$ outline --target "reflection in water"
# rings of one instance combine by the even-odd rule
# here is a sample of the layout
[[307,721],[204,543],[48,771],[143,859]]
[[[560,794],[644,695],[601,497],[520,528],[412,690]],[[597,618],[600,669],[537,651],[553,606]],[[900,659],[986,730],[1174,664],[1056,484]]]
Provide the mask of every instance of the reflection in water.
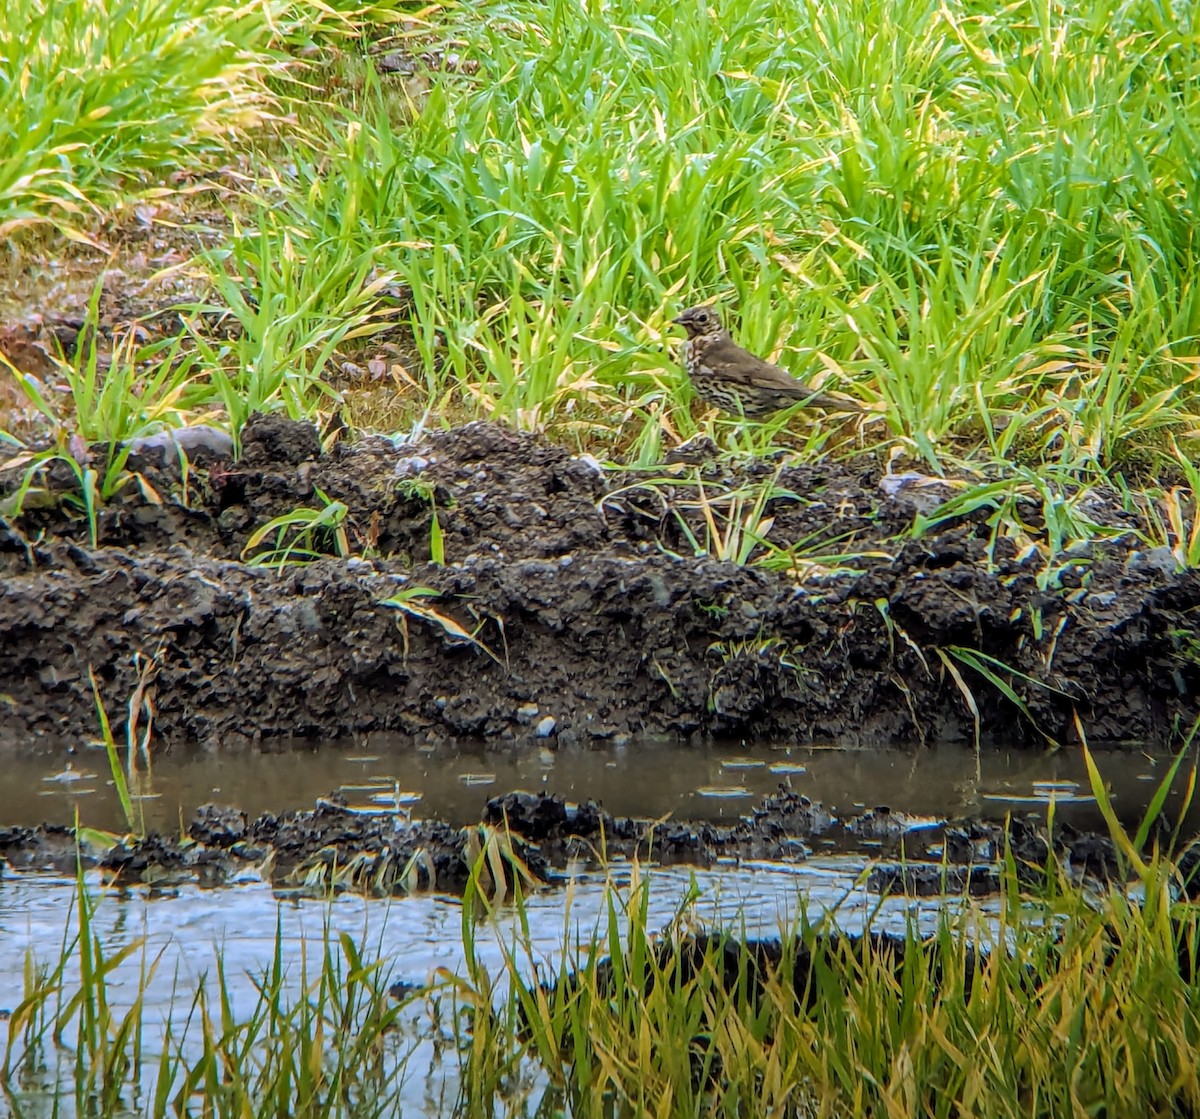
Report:
[[[159,960],[145,992],[145,1023],[185,1020],[198,984],[215,996],[216,956],[220,951],[235,1018],[244,1022],[259,1001],[253,981],[271,966],[279,931],[292,993],[299,995],[302,960],[319,961],[325,944],[348,932],[368,960],[382,958],[390,980],[425,986],[439,968],[462,974],[464,958],[461,943],[462,908],[459,900],[428,896],[386,901],[346,895],[328,903],[282,899],[260,882],[212,892],[186,886],[168,896],[151,896],[147,890],[105,892],[93,877],[88,884],[100,896],[91,929],[109,959],[128,944],[143,943],[110,977],[107,990],[118,1018],[133,1004],[144,963]],[[835,910],[839,926],[857,932],[867,925],[902,932],[909,916],[932,930],[945,900],[879,899],[859,886],[862,859],[830,857],[791,867],[763,865],[694,872],[684,868],[656,868],[651,873],[649,928],[666,927],[693,886],[701,892],[692,912],[699,923],[733,929],[739,935],[776,936],[803,911],[815,920]],[[29,875],[0,878],[0,1009],[11,1011],[22,1000],[27,959],[50,965],[78,930],[73,881]],[[577,879],[571,888],[532,894],[525,907],[534,952],[550,971],[559,966],[564,934],[564,905],[569,904],[571,939],[588,940],[605,932],[605,883],[599,875]],[[405,1050],[413,1048],[400,1114],[448,1115],[456,1094],[457,1059],[451,1051],[443,1063],[431,1037],[430,1019],[415,1003]],[[493,923],[477,930],[476,953],[494,977],[504,974],[502,944],[511,945],[518,932],[517,913],[501,906]],[[72,1058],[64,1052],[60,1076],[67,1115],[71,1114]],[[627,893],[630,871],[617,865],[610,879],[615,889]],[[61,984],[68,998],[79,982],[77,956]],[[153,1074],[156,1039],[146,1037],[146,1066]]]
[[[472,823],[489,797],[516,789],[551,792],[577,802],[592,798],[617,815],[729,820],[747,813],[760,797],[784,784],[828,805],[844,816],[881,804],[923,816],[1000,816],[1057,801],[1059,818],[1082,827],[1104,827],[1092,800],[1080,751],[984,753],[978,778],[974,753],[955,747],[884,751],[801,747],[694,746],[657,742],[635,743],[619,748],[501,752],[480,746],[418,751],[407,740],[374,735],[360,742],[231,754],[176,749],[156,759],[141,802],[147,828],[175,833],[201,803],[212,802],[240,807],[250,815],[311,807],[316,799],[340,787],[353,805],[399,808],[417,817]],[[84,825],[118,830],[122,817],[103,752],[90,750],[71,755],[52,747],[13,756],[0,768],[0,825],[73,822],[77,810]],[[1136,752],[1109,752],[1098,757],[1118,811],[1128,822],[1141,814],[1167,762]]]
[[[144,807],[147,827],[176,832],[201,802],[236,803],[250,814],[311,806],[316,798],[340,787],[351,804],[460,822],[475,821],[488,796],[515,788],[544,789],[577,801],[595,798],[616,814],[718,819],[741,816],[782,782],[830,806],[843,817],[881,803],[917,816],[1001,815],[1007,811],[1042,811],[1053,798],[1057,817],[1084,827],[1101,826],[1079,754],[988,753],[977,778],[973,753],[956,749],[882,752],[645,744],[604,751],[541,751],[519,755],[476,749],[425,753],[378,737],[349,749],[330,746],[270,754],[221,755],[180,751],[157,758]],[[146,1022],[187,1014],[194,991],[213,977],[220,952],[237,1016],[249,1014],[258,997],[252,980],[270,965],[280,932],[294,993],[300,989],[300,960],[317,960],[329,938],[348,932],[369,957],[382,958],[392,980],[424,986],[437,970],[462,971],[461,902],[432,896],[386,901],[347,896],[327,904],[282,898],[260,881],[211,893],[189,886],[160,897],[143,890],[107,893],[90,879],[102,897],[92,926],[109,956],[139,940],[145,946],[120,965],[108,991],[113,1000],[134,999],[143,962],[160,960],[146,995]],[[833,911],[842,929],[903,929],[908,918],[931,930],[952,899],[879,898],[862,889],[864,860],[861,856],[819,857],[793,866],[740,864],[706,872],[679,867],[654,869],[649,922],[651,928],[668,925],[693,883],[701,892],[694,919],[744,935],[773,935],[804,913],[813,920]],[[76,811],[86,826],[117,828],[122,818],[100,754],[47,751],[14,759],[0,771],[0,824],[71,821]],[[27,961],[53,964],[77,929],[71,880],[5,874],[0,889],[0,1011],[21,1003]],[[587,940],[603,929],[605,882],[596,874],[528,899],[527,913],[534,950],[552,969],[560,964],[566,904],[572,936]],[[442,1063],[427,1014],[415,1003],[406,1047],[413,1050],[402,1101],[413,1114],[446,1115],[456,1096],[454,1052]],[[1099,761],[1125,819],[1135,819],[1150,797],[1166,764],[1139,754],[1105,754]],[[516,914],[501,908],[494,924],[478,931],[478,953],[494,976],[504,972],[500,944],[513,942]],[[613,870],[616,889],[628,888],[629,873]],[[78,983],[78,971],[63,978],[67,998]],[[67,1054],[61,1084],[72,1083]]]

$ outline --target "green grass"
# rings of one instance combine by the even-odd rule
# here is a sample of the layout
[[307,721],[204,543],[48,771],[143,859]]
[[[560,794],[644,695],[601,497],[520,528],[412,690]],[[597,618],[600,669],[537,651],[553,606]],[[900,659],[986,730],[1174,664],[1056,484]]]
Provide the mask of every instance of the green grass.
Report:
[[[1001,864],[1002,893],[990,902],[951,898],[933,930],[908,923],[897,950],[872,951],[829,932],[862,925],[860,906],[783,929],[781,951],[753,958],[726,953],[730,929],[693,941],[698,926],[690,895],[665,929],[652,928],[650,899],[656,878],[635,865],[629,882],[609,888],[592,926],[579,922],[567,891],[561,944],[545,959],[523,898],[532,881],[498,832],[471,837],[475,863],[461,913],[464,967],[440,971],[425,1000],[416,1035],[434,1038],[434,1058],[458,1064],[459,1097],[449,1110],[434,1104],[430,1114],[622,1116],[772,1115],[1013,1116],[1188,1114],[1200,1105],[1200,1001],[1196,992],[1200,911],[1179,892],[1179,873],[1167,855],[1180,841],[1160,825],[1166,799],[1186,751],[1170,767],[1136,830],[1118,824],[1100,773],[1089,761],[1092,788],[1109,824],[1121,872],[1108,884],[1081,884],[1055,862],[1033,875],[1006,851]],[[387,994],[387,962],[347,936],[325,935],[320,954],[293,956],[280,930],[271,962],[258,975],[232,976],[218,947],[214,973],[161,1014],[161,995],[149,996],[158,963],[138,940],[112,951],[94,929],[95,897],[81,876],[77,883],[78,934],[44,957],[27,960],[25,990],[11,1012],[0,1085],[15,1116],[57,1113],[68,1099],[97,1119],[128,1114],[133,1099],[149,1115],[376,1117],[396,1113],[414,1039]],[[502,950],[500,965],[485,963],[480,936],[489,922]],[[1194,767],[1186,782],[1184,812],[1196,784]],[[140,960],[136,982],[117,972]]]
[[[176,180],[234,168],[216,196],[226,212],[222,241],[189,262],[208,287],[179,336],[148,345],[121,334],[101,356],[95,334],[59,370],[66,394],[18,379],[48,441],[19,451],[19,507],[55,460],[71,468],[95,539],[97,506],[131,482],[119,447],[92,464],[80,443],[114,443],[215,413],[237,434],[255,408],[318,418],[340,406],[366,417],[356,393],[330,384],[338,365],[400,336],[415,355],[377,427],[487,415],[644,466],[700,430],[747,454],[787,446],[804,458],[872,449],[978,479],[936,518],[988,506],[992,536],[1040,540],[1046,589],[1071,545],[1103,534],[1082,509],[1082,485],[1112,479],[1148,517],[1147,545],[1167,547],[1178,568],[1200,565],[1197,372],[1200,366],[1200,27],[1194,6],[1127,0],[745,2],[496,0],[428,8],[405,4],[17,1],[0,9],[0,223],[11,267],[79,241],[98,244],[133,202],[171,197],[189,215]],[[471,951],[475,904],[463,926],[469,973],[455,984],[474,1028],[463,1038],[464,1114],[494,1113],[515,1072],[536,1067],[556,1105],[580,1115],[804,1112],[909,1115],[1139,1114],[1198,1107],[1196,985],[1175,966],[1181,953],[1195,965],[1196,912],[1173,895],[1170,866],[1137,844],[1127,853],[1147,902],[1137,907],[1120,888],[1094,895],[1050,873],[1044,895],[1019,896],[1012,873],[994,927],[969,907],[928,943],[913,936],[903,976],[876,959],[833,954],[813,975],[822,996],[814,1010],[776,978],[761,1001],[718,983],[711,959],[686,979],[655,953],[638,892],[583,944],[564,936],[563,958],[579,968],[579,984],[539,995],[490,977]],[[247,1021],[233,1018],[225,973],[167,1026],[161,1058],[146,1062],[144,1004],[118,1012],[107,988],[116,961],[92,935],[80,885],[81,938],[45,969],[34,962],[10,1024],[4,1083],[36,1075],[49,1049],[70,1033],[77,1113],[121,1114],[136,1083],[153,1114],[383,1114],[395,1089],[375,1059],[392,1019],[377,969],[348,941],[329,948],[298,1001],[284,994],[281,949]],[[860,424],[740,423],[710,416],[691,401],[669,321],[684,304],[721,298],[744,344],[873,407]],[[728,493],[698,492],[685,537],[693,551],[796,569],[854,561],[824,539],[773,552],[762,544],[773,482]],[[475,64],[408,81],[376,73],[372,49],[442,47]],[[277,549],[343,550],[334,505],[270,525]],[[392,601],[400,624],[459,625],[421,602],[422,589]],[[977,937],[994,961],[967,993],[963,936]],[[949,648],[944,662],[1007,682],[977,651]],[[513,975],[532,961],[529,936],[512,947]],[[61,987],[69,952],[83,975],[77,992]],[[690,1077],[695,1064],[721,1074],[710,1089]],[[615,990],[596,963],[613,959]]]
[[[729,976],[720,934],[689,958],[683,927],[652,938],[639,914],[637,891],[627,906],[614,898],[609,923],[572,948],[574,982],[477,1007],[468,1064],[468,1115],[487,1115],[500,1086],[520,1062],[534,1060],[551,1083],[548,1105],[574,1115],[728,1115],[1055,1116],[1085,1112],[1115,1114],[1187,1113],[1200,1089],[1192,1070],[1200,1037],[1193,979],[1180,973],[1178,959],[1193,959],[1198,930],[1194,910],[1147,915],[1114,892],[1091,905],[1076,891],[1051,890],[1042,898],[1005,897],[994,925],[969,908],[928,936],[910,928],[903,940],[904,966],[843,941],[828,946],[817,926],[801,925],[757,990],[748,960]],[[491,991],[494,977],[473,975],[474,994]],[[509,968],[529,969],[519,944]],[[972,937],[978,956],[966,951]]]
[[606,917],[581,938],[566,919],[560,980],[530,988],[524,979],[544,972],[525,923],[511,941],[503,979],[489,973],[473,951],[476,911],[491,909],[485,891],[468,889],[462,932],[469,959],[462,997],[473,1010],[462,1114],[492,1115],[497,1096],[524,1062],[535,1061],[550,1085],[538,1109],[581,1116],[718,1115],[1060,1116],[1067,1114],[1186,1114],[1200,1102],[1195,1065],[1200,1038],[1195,969],[1200,933],[1195,904],[1178,898],[1176,872],[1155,846],[1146,848],[1186,750],[1169,770],[1135,835],[1119,826],[1100,773],[1088,758],[1093,791],[1108,821],[1121,864],[1143,898],[1134,902],[1121,878],[1098,891],[1078,884],[1052,862],[1036,888],[1022,890],[1015,855],[1004,853],[999,903],[985,912],[965,899],[956,913],[945,909],[934,933],[920,933],[912,922],[902,940],[903,960],[828,936],[844,915],[785,931],[780,957],[773,962],[726,955],[725,933],[694,943],[695,925],[686,908],[660,936],[647,927],[649,881],[635,881],[626,894],[610,895]]
[[215,7],[206,0],[123,0],[115,4],[57,3],[47,0],[12,0],[0,16],[0,233],[7,236],[33,225],[50,225],[69,236],[87,238],[89,220],[102,215],[107,207],[160,187],[177,170],[193,171],[197,157],[223,149],[222,135],[255,123],[263,110],[262,53],[270,39],[270,14],[284,9],[264,2]]
[[[301,234],[375,247],[376,259],[411,287],[415,332],[430,371],[440,361],[431,399],[448,387],[519,424],[566,423],[593,439],[592,415],[626,407],[625,438],[664,421],[686,433],[677,366],[661,342],[678,305],[713,295],[735,300],[746,341],[887,407],[879,434],[938,464],[970,430],[997,456],[1021,448],[1077,467],[1113,465],[1192,413],[1189,379],[1200,330],[1195,274],[1196,126],[1200,119],[1200,54],[1186,27],[1166,25],[1151,5],[1017,6],[980,15],[968,7],[880,2],[838,5],[583,5],[562,0],[457,8],[445,28],[482,67],[478,79],[437,78],[419,114],[401,125],[370,83],[350,125],[335,106],[326,110],[327,140],[299,166],[288,213]],[[320,171],[330,158],[346,172],[335,180]]]
[[[277,929],[273,958],[259,975],[230,975],[219,947],[214,945],[214,973],[190,989],[179,981],[167,1015],[147,1004],[160,962],[139,938],[116,950],[108,949],[93,925],[97,901],[80,874],[76,894],[78,934],[64,938],[56,960],[27,959],[24,993],[9,1017],[0,1086],[11,1115],[18,1118],[65,1113],[103,1118],[140,1114],[158,1119],[166,1115],[352,1117],[394,1115],[408,1057],[395,1034],[402,1007],[389,997],[383,960],[366,958],[350,936],[326,931],[321,952],[293,960],[281,929]],[[139,965],[133,984],[117,970],[131,960]],[[239,994],[251,984],[255,990],[247,1014],[233,1011],[247,1002]],[[79,979],[67,983],[69,968]]]
[[[803,457],[887,449],[936,472],[995,466],[1012,495],[1029,482],[1014,466],[1076,483],[1108,478],[1187,484],[1161,509],[1164,541],[1192,563],[1186,461],[1197,454],[1200,305],[1197,195],[1200,188],[1200,47],[1193,8],[1140,0],[1018,3],[844,0],[838,4],[667,0],[658,3],[496,0],[434,8],[251,3],[242,7],[46,5],[23,0],[0,17],[10,141],[0,165],[0,229],[88,237],[113,208],[171,191],[173,170],[240,166],[219,197],[227,213],[223,239],[192,262],[208,279],[209,298],[170,345],[115,365],[108,388],[59,411],[88,438],[116,438],[132,424],[171,425],[216,409],[235,434],[255,408],[318,418],[344,405],[353,420],[394,428],[487,415],[645,466],[700,429],[749,454],[787,445]],[[872,406],[860,422],[743,424],[693,407],[669,321],[682,304],[721,298],[743,343]],[[408,354],[391,401],[331,385],[338,366],[400,336]],[[379,50],[445,49],[458,63],[406,78],[376,72]],[[74,387],[92,376],[82,354],[68,375]],[[210,310],[225,312],[234,330],[214,336]],[[92,422],[107,394],[106,411],[122,423]]]

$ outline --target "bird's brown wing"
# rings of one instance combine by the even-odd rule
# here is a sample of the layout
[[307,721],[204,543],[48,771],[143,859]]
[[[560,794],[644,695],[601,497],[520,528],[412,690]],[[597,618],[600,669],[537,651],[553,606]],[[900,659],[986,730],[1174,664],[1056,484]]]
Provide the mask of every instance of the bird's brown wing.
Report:
[[760,358],[739,346],[726,336],[713,342],[704,352],[704,361],[717,375],[726,379],[734,386],[743,386],[752,393],[755,389],[778,394],[786,400],[806,403],[811,407],[841,411],[858,411],[862,408],[854,402],[833,397],[812,388],[795,378],[779,367]]

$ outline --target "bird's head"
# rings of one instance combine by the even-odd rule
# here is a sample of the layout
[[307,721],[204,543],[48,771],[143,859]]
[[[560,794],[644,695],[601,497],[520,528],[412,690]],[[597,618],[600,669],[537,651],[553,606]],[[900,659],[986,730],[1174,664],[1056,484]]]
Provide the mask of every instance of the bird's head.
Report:
[[723,328],[720,316],[716,308],[708,305],[699,305],[687,309],[674,319],[674,323],[683,326],[690,338],[719,334]]

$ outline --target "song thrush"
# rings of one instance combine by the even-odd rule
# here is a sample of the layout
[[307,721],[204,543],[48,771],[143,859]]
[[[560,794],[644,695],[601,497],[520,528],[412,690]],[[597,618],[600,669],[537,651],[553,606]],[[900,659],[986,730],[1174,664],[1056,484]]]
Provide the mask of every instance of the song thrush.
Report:
[[724,328],[718,312],[712,306],[700,305],[685,310],[672,321],[684,327],[688,335],[685,347],[685,369],[697,395],[706,402],[728,412],[748,417],[764,416],[796,404],[843,412],[863,411],[862,406],[853,401],[834,397],[809,387],[780,368],[739,347]]

